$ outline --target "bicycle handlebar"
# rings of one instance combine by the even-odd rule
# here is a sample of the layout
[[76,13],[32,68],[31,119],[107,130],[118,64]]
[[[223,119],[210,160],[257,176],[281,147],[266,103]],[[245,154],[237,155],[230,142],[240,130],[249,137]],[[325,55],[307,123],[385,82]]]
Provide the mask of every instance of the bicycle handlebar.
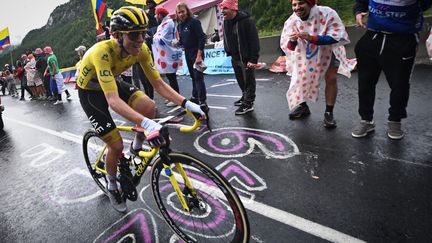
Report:
[[194,123],[190,126],[180,127],[179,131],[187,133],[188,132],[192,132],[194,131],[200,126],[201,122],[200,115],[195,113],[191,113],[193,112],[186,110],[179,114],[186,114],[190,115],[194,119]]

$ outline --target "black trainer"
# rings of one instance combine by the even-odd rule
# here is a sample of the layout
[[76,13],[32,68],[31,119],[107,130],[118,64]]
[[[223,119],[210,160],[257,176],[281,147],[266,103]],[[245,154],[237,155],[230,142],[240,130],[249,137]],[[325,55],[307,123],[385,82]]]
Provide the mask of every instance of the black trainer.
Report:
[[311,113],[307,104],[303,105],[299,105],[294,111],[289,114],[289,119],[293,120],[294,119],[298,119],[303,118],[307,116]]
[[234,106],[241,106],[243,103],[243,98],[240,98],[240,99],[234,102]]
[[254,109],[253,105],[243,104],[235,111],[235,115],[242,115],[249,112],[253,111]]
[[336,121],[334,120],[333,113],[329,112],[325,112],[324,115],[324,127],[327,128],[334,128],[338,125],[336,125]]

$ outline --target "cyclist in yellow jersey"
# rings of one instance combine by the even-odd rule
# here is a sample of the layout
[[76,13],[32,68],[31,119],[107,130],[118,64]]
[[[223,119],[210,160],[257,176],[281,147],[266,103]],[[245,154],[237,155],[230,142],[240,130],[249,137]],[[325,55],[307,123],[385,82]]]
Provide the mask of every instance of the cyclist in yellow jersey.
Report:
[[189,101],[175,91],[163,81],[153,64],[150,50],[144,42],[148,26],[148,18],[142,9],[132,6],[127,6],[114,11],[110,23],[110,29],[113,39],[97,43],[87,51],[82,60],[79,68],[80,72],[77,79],[78,91],[81,104],[92,125],[108,146],[108,150],[105,161],[106,165],[109,196],[111,203],[117,211],[125,212],[127,208],[116,183],[117,161],[122,156],[123,146],[123,141],[109,112],[108,107],[123,117],[143,127],[148,133],[146,138],[140,133],[135,136],[132,149],[139,150],[145,138],[152,144],[156,146],[162,142],[159,133],[160,125],[152,120],[155,115],[155,103],[136,87],[116,78],[124,71],[136,63],[140,64],[155,90],[163,97],[195,113],[205,116],[199,105]]

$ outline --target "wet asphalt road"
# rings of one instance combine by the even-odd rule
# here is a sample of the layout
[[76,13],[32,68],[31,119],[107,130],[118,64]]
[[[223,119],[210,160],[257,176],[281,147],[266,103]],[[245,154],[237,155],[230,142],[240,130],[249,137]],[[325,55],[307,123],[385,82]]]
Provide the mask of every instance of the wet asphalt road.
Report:
[[[322,126],[323,112],[325,107],[323,97],[316,103],[309,104],[313,115],[303,120],[289,121],[285,94],[290,82],[287,76],[263,71],[257,73],[257,97],[254,112],[235,117],[233,102],[241,96],[233,75],[205,76],[211,110],[212,134],[204,129],[192,134],[181,134],[172,130],[173,149],[188,152],[227,173],[227,177],[245,199],[244,203],[248,211],[252,234],[251,242],[432,242],[432,133],[431,124],[432,66],[416,66],[411,84],[411,93],[408,110],[409,117],[402,123],[407,135],[402,141],[393,141],[387,138],[385,131],[388,105],[389,88],[382,75],[379,83],[375,108],[376,131],[364,139],[353,139],[350,134],[359,117],[357,113],[357,76],[355,72],[350,80],[339,76],[339,93],[335,114],[338,124],[337,129],[327,130]],[[82,134],[91,127],[81,108],[73,84],[68,86],[75,100],[58,106],[44,101],[19,101],[9,96],[3,96],[5,129],[0,134],[0,242],[61,242],[122,241],[133,235],[138,243],[145,238],[145,232],[150,232],[151,242],[174,242],[173,233],[160,218],[147,185],[148,177],[143,178],[139,190],[144,201],[128,202],[129,212],[125,215],[118,213],[111,208],[109,201],[94,184],[86,168],[81,147]],[[227,132],[240,134],[246,143],[238,146],[224,137]],[[190,80],[181,76],[179,80],[182,95],[190,96]],[[170,114],[158,95],[156,99],[160,118]],[[213,135],[219,136],[219,145],[210,144]],[[114,114],[117,124],[127,122],[122,118]],[[224,170],[235,167],[231,172]]]

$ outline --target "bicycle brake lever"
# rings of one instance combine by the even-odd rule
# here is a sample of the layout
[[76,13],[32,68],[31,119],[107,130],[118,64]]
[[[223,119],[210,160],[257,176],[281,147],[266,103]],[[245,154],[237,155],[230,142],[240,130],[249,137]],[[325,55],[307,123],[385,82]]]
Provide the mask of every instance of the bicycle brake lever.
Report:
[[210,125],[209,108],[206,104],[201,104],[200,106],[202,111],[205,113],[206,119],[206,124],[207,128],[211,133],[212,131]]

